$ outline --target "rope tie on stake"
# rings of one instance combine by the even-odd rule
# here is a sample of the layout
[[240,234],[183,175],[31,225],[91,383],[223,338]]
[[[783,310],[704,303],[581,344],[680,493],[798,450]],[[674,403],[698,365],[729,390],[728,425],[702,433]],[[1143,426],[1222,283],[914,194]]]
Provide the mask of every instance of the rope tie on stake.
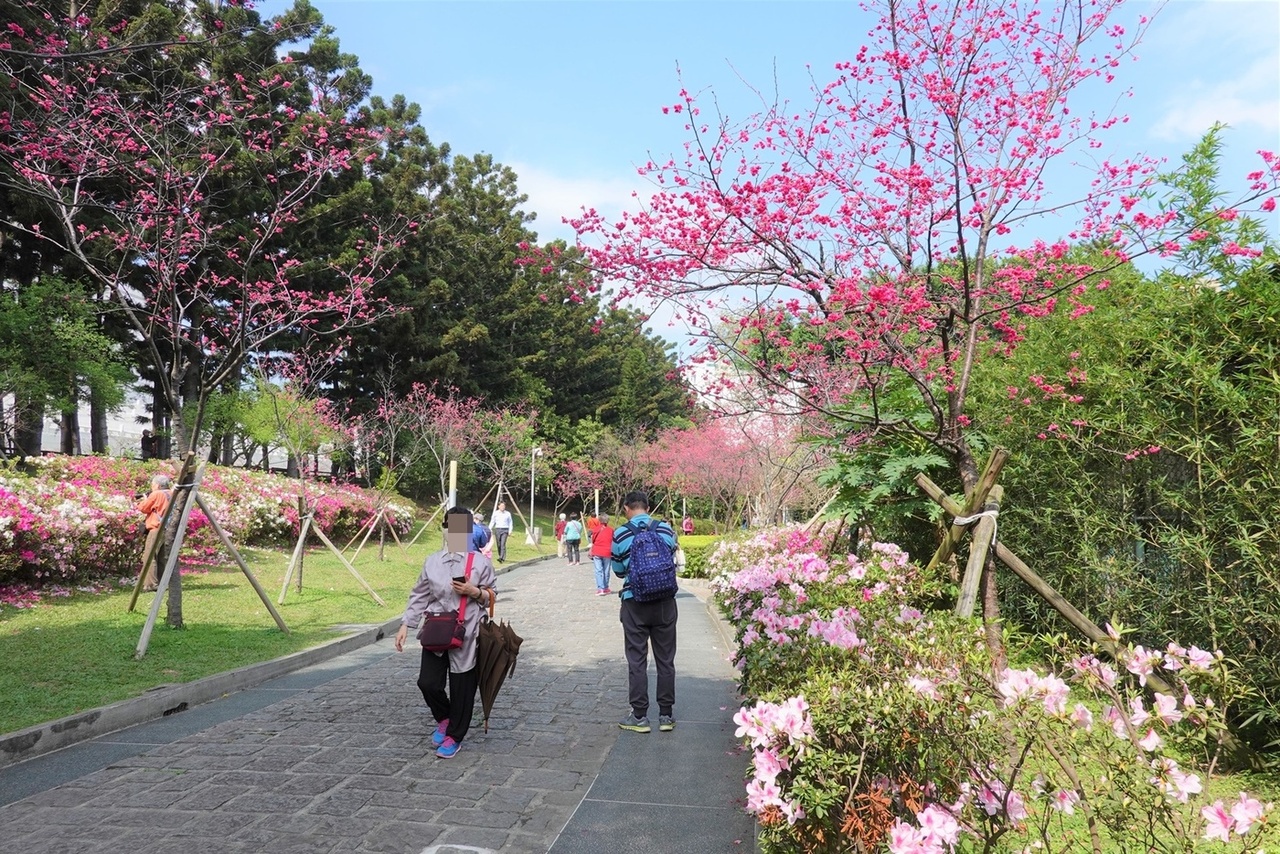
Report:
[[958,516],[953,518],[953,524],[963,526],[969,525],[984,517],[990,517],[993,521],[991,540],[991,544],[995,545],[997,538],[999,509],[992,509],[990,510],[984,510],[968,516]]

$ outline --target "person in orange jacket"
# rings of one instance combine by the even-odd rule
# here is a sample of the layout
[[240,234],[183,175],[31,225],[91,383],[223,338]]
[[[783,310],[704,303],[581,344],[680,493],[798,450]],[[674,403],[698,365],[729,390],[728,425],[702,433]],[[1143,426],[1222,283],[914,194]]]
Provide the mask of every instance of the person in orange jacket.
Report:
[[[157,474],[151,479],[151,492],[136,505],[138,511],[146,514],[145,523],[147,534],[143,550],[144,560],[154,547],[157,540],[162,534],[163,519],[171,498],[171,480],[167,475]],[[143,590],[154,591],[158,586],[158,575],[157,568],[161,560],[158,552],[148,567]]]

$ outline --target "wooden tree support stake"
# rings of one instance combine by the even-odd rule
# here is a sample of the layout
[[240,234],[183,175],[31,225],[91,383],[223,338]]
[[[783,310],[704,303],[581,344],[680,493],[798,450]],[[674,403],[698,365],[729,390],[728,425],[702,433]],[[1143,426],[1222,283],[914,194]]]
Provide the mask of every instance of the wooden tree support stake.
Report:
[[[995,556],[1010,569],[1058,612],[1069,624],[1101,649],[1114,660],[1119,660],[1118,645],[1106,632],[1076,608],[1005,545],[997,542],[995,548]],[[1230,763],[1237,767],[1246,766],[1261,770],[1263,766],[1260,756],[1231,733],[1223,733],[1221,743]],[[915,479],[918,486],[952,516],[964,516],[966,509],[948,495],[921,472]],[[1146,677],[1147,691],[1176,696],[1173,687],[1154,673]]]
[[445,509],[443,502],[421,526],[407,545],[411,546],[415,545],[421,534],[429,528],[431,524]]
[[[971,539],[970,553],[955,610],[956,615],[963,617],[973,617],[979,585],[986,563],[988,554],[997,530],[997,521],[994,515],[983,516],[976,523]],[[1004,488],[996,483],[991,489],[981,512],[986,513],[998,514]]]
[[198,505],[207,517],[214,531],[224,546],[231,554],[233,558],[259,597],[282,632],[288,634],[290,631],[281,616],[271,602],[266,592],[254,575],[243,558],[217,520],[216,516],[204,501],[202,497],[197,493],[195,499]]
[[385,602],[325,534],[318,524],[313,524],[314,513],[309,513],[303,520],[298,541],[295,547],[294,555],[287,570],[279,599],[276,604],[283,604],[294,565],[301,560],[301,555],[305,547],[306,535],[312,529],[325,545],[380,606],[386,606]]
[[[974,488],[968,496],[965,504],[959,513],[953,514],[962,517],[971,515],[986,502],[990,490],[995,484],[1001,471],[1010,454],[1005,448],[995,448]],[[966,526],[953,524],[950,528],[927,567],[930,571],[950,559],[966,530]]]

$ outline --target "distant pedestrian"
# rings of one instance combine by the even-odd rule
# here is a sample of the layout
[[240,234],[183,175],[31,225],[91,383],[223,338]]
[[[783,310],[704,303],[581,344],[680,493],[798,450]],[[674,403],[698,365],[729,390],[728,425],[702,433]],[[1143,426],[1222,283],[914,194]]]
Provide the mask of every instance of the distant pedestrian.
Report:
[[568,565],[577,565],[581,563],[580,546],[583,535],[583,526],[577,512],[571,512],[567,521],[564,533],[564,540]]
[[[137,510],[145,514],[145,526],[147,533],[142,553],[144,562],[156,546],[157,541],[163,536],[163,519],[172,496],[171,479],[166,474],[157,474],[152,479],[150,493],[137,504]],[[161,559],[160,552],[157,548],[148,566],[143,589],[148,592],[157,590],[159,575],[157,570]]]
[[[496,573],[488,557],[469,551],[469,539],[474,532],[472,515],[466,507],[453,507],[446,514],[446,546],[427,557],[418,580],[411,592],[394,644],[396,652],[402,652],[411,626],[416,629],[426,613],[458,612],[466,596],[467,606],[464,616],[464,638],[461,647],[442,652],[423,651],[417,684],[437,724],[432,739],[438,757],[450,758],[456,754],[472,722],[478,685],[477,640],[482,617],[496,587]],[[468,562],[471,566],[470,580],[465,580]]]
[[473,529],[469,543],[469,551],[478,552],[491,556],[491,551],[486,551],[492,539],[491,531],[483,524],[484,514],[476,510],[473,515]]
[[599,517],[599,523],[591,536],[590,556],[594,565],[597,595],[607,595],[612,592],[609,585],[611,563],[613,528],[609,525],[610,517],[602,512]]
[[684,535],[688,536],[694,534],[694,523],[692,518],[687,513],[682,520],[682,530]]
[[561,558],[565,558],[564,532],[567,521],[567,515],[561,512],[554,527],[554,533],[557,544],[557,557]]
[[140,444],[140,456],[142,461],[148,461],[158,457],[158,437],[154,436],[150,429],[143,429]]
[[513,529],[513,523],[512,514],[507,510],[505,502],[499,502],[492,515],[491,526],[498,564],[505,563],[507,555],[507,541]]
[[664,522],[656,522],[648,515],[649,501],[646,492],[628,492],[622,503],[627,522],[614,529],[612,540],[612,568],[615,575],[624,579],[620,611],[628,673],[630,715],[618,725],[623,729],[643,733],[652,731],[647,715],[649,706],[648,687],[648,654],[651,646],[657,672],[656,698],[659,714],[659,731],[674,730],[675,672],[678,610],[674,595],[657,601],[641,602],[635,600],[631,590],[629,577],[632,545],[637,534],[652,527],[675,561],[676,533]]

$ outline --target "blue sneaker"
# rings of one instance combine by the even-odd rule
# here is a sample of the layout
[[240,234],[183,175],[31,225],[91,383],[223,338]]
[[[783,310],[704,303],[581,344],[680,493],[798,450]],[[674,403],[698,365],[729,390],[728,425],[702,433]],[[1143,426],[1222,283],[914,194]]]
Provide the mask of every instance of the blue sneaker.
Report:
[[446,737],[445,733],[449,724],[449,720],[447,718],[439,722],[436,730],[433,734],[431,738],[433,745],[438,747],[444,742]]
[[443,740],[443,742],[437,750],[436,755],[442,758],[450,758],[454,756],[460,748],[460,744],[451,737],[446,736]]

